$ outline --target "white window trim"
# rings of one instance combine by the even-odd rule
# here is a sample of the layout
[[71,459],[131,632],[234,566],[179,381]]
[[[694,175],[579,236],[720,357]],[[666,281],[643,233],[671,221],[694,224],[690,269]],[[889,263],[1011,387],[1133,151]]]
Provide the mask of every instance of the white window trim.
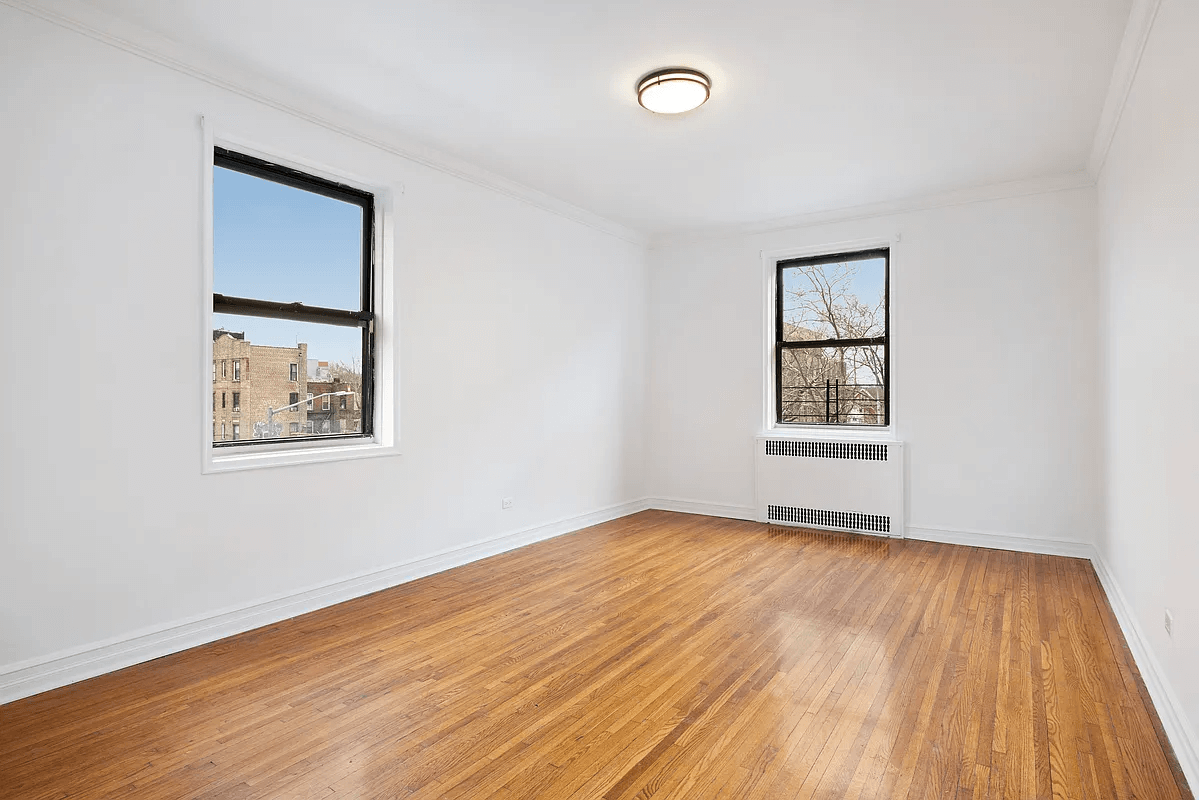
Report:
[[211,384],[202,383],[201,470],[203,474],[400,455],[399,331],[397,266],[393,247],[395,202],[403,187],[376,182],[263,145],[215,131],[212,120],[201,115],[203,149],[201,162],[203,173],[201,323],[201,376],[213,358],[212,326],[213,256],[213,185],[214,147],[220,146],[373,193],[375,200],[374,250],[375,340],[376,349],[373,436],[369,439],[350,440],[340,439],[324,442],[273,442],[230,448],[213,448],[210,424],[214,413]]
[[761,251],[762,270],[763,324],[761,347],[763,370],[762,396],[763,400],[762,434],[777,438],[820,440],[890,442],[896,439],[899,404],[894,369],[895,342],[894,325],[888,325],[889,346],[888,361],[891,372],[888,389],[889,425],[875,427],[798,423],[781,424],[776,421],[775,370],[774,348],[775,342],[777,262],[785,260],[860,251],[885,247],[890,249],[889,300],[891,322],[896,318],[896,297],[894,277],[898,261],[900,233],[892,236],[860,239],[767,251]]

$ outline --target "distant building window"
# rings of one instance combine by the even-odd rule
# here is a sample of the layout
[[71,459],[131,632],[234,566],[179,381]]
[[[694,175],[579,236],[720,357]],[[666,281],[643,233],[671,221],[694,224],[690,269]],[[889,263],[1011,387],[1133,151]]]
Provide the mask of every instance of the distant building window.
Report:
[[306,425],[306,431],[309,435],[313,433],[313,422],[309,421]]
[[313,411],[313,400],[314,396],[313,393],[307,393],[306,400],[307,411]]
[[222,391],[221,396],[221,406],[222,408],[226,408],[226,393]]
[[298,422],[291,422],[289,428],[289,433],[295,434],[299,432],[300,426]]
[[232,423],[232,437],[235,441],[240,439],[240,428],[239,423]]
[[223,378],[227,377],[227,364],[226,360],[222,359],[221,364],[221,377]]
[[347,407],[347,397],[343,395],[340,399],[340,409],[344,411]]
[[241,381],[241,359],[237,359],[233,361],[233,381]]
[[289,395],[289,405],[296,405],[299,401],[299,394],[296,392],[291,392]]
[[322,410],[326,411],[330,409],[330,398],[327,394],[322,400]]
[[290,380],[294,382],[298,380],[298,365],[294,363],[290,365]]
[[212,367],[212,377],[215,382],[217,376],[216,373],[216,363],[214,359]]
[[232,392],[232,401],[233,411],[238,412],[240,411],[240,392]]
[[223,421],[221,424],[221,439],[222,441],[226,439],[226,425]]

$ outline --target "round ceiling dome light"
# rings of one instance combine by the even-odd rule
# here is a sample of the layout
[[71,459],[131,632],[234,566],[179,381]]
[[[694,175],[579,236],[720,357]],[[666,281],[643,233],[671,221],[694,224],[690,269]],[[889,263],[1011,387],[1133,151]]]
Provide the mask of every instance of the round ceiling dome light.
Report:
[[649,73],[638,82],[637,94],[640,105],[652,112],[662,114],[675,114],[693,110],[707,101],[710,95],[710,79],[702,72],[685,68],[666,68]]

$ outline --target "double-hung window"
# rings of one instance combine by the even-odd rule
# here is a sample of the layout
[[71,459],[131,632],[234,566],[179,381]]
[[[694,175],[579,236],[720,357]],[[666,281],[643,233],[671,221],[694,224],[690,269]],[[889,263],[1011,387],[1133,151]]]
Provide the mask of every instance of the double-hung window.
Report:
[[774,362],[776,424],[863,426],[887,426],[890,422],[889,369],[889,318],[888,291],[890,252],[886,248],[778,261],[776,265]]
[[[241,385],[232,402],[237,410],[243,392],[252,418],[241,418],[245,432],[235,425],[233,441],[214,440],[213,447],[244,448],[316,439],[368,439],[373,436],[375,391],[375,197],[369,192],[216,146],[213,163],[212,319],[214,358],[221,360],[221,377],[226,376],[226,361],[232,361],[232,379]],[[304,391],[307,364],[317,360],[329,362],[343,391],[354,393],[361,413],[335,433],[324,433],[293,421],[313,408],[314,393]],[[254,369],[241,370],[241,359],[254,360]],[[328,394],[318,394],[324,408],[330,407]]]

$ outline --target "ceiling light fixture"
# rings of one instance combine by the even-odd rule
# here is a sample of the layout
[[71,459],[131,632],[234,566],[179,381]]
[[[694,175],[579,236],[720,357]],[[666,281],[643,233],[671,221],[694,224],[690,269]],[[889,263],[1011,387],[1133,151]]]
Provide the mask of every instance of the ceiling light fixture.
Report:
[[654,71],[642,77],[638,83],[637,94],[640,105],[652,112],[662,114],[677,114],[695,109],[707,101],[710,95],[710,79],[702,72],[685,68],[667,68]]

